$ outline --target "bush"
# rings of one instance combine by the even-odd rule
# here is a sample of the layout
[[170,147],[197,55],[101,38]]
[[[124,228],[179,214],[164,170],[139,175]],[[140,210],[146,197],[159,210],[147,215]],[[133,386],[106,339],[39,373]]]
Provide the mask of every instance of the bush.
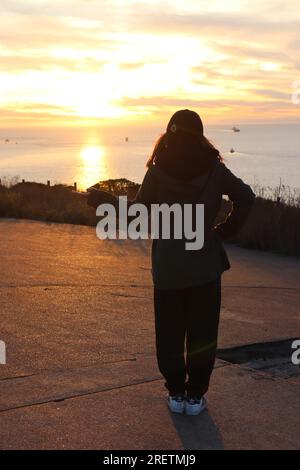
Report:
[[[293,193],[282,186],[278,192],[278,188],[272,193],[269,188],[260,188],[256,191],[258,195],[249,217],[241,230],[232,242],[244,247],[265,250],[269,250],[279,253],[296,256],[300,256],[300,200],[298,194]],[[15,181],[12,183],[0,186],[0,217],[9,217],[94,226],[99,219],[95,215],[95,210],[87,205],[86,200],[80,196],[72,193],[73,187],[64,185],[56,185],[49,187],[43,184],[31,182],[19,183]],[[127,195],[129,199],[133,199],[140,186],[125,179],[101,181],[97,186],[102,189],[110,191],[117,195]],[[223,200],[221,209],[216,219],[216,224],[224,220],[231,209],[231,203],[227,200]]]

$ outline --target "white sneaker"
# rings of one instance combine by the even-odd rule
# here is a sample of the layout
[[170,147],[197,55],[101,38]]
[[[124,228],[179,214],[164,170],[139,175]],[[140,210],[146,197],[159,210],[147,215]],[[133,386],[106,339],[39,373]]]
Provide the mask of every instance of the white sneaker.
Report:
[[171,412],[176,413],[183,413],[185,408],[185,399],[184,395],[178,395],[172,396],[170,394],[167,398],[169,408]]
[[207,408],[207,404],[205,399],[204,397],[200,398],[196,397],[186,397],[185,400],[185,413],[188,415],[197,415]]

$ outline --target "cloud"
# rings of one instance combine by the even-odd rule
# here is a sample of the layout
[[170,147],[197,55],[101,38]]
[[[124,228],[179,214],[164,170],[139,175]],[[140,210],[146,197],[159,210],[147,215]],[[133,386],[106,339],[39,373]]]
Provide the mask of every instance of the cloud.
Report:
[[[249,105],[250,101],[241,99],[223,98],[216,97],[211,99],[202,99],[186,98],[155,96],[142,96],[138,98],[123,97],[125,98],[114,102],[119,105],[130,108],[131,107],[160,107],[158,108],[167,107],[175,107],[180,108],[195,107],[199,108],[200,107],[220,107],[247,106]],[[257,101],[251,100],[251,106],[256,105],[261,105],[262,101]],[[274,99],[273,104],[278,103]]]
[[28,70],[43,71],[52,71],[58,69],[62,69],[69,72],[97,72],[107,63],[93,58],[72,59],[49,57],[45,60],[41,57],[34,57],[18,55],[0,55],[0,60],[2,72],[21,73]]
[[70,122],[76,119],[72,108],[68,108],[59,106],[39,103],[21,103],[16,104],[12,104],[8,107],[0,108],[0,122],[6,125],[10,123],[14,125],[17,123],[41,123],[43,122],[48,123],[53,119],[59,122],[66,122],[66,118]]
[[144,66],[146,64],[143,62],[135,63],[119,63],[118,65],[120,69],[125,70],[133,70]]
[[284,92],[272,89],[256,89],[252,92],[258,95],[263,96],[267,98],[271,98],[275,99],[277,104],[278,104],[278,100],[286,101],[291,102],[291,92]]
[[84,49],[92,50],[102,48],[109,50],[116,47],[120,42],[116,39],[104,37],[104,31],[101,26],[90,28],[84,28],[72,23],[68,18],[47,16],[43,15],[39,16],[21,15],[20,14],[8,15],[2,14],[0,21],[0,33],[1,49],[5,48],[14,51],[22,51],[30,49],[42,51],[42,50],[49,51],[52,47],[67,48],[72,48],[73,50]]
[[101,0],[101,4],[99,4],[99,0],[28,0],[1,0],[1,4],[2,10],[11,13],[19,13],[23,14],[41,16],[41,15],[54,16],[74,16],[87,17],[89,12],[91,17],[101,16],[101,13],[107,13],[109,9],[113,4],[115,0]]
[[227,44],[215,42],[213,46],[215,51],[224,54],[237,60],[244,59],[262,59],[268,61],[277,61],[281,62],[289,60],[289,55],[285,52],[281,51],[276,47],[272,50],[272,44],[268,44],[260,43],[259,46],[253,47],[253,45],[248,43],[248,42],[241,45],[237,45],[233,43]]
[[41,114],[39,113],[55,114],[55,115],[59,114],[65,116],[74,113],[74,108],[64,106],[54,105],[47,103],[28,103],[13,103],[1,109],[1,111],[4,112],[17,114],[30,112],[31,113],[36,113]]
[[[0,59],[6,98],[21,101],[16,108],[16,116],[39,113],[60,116],[65,107],[51,107],[46,102],[73,104],[77,110],[85,108],[84,90],[88,90],[87,108],[93,109],[93,86],[98,92],[98,79],[109,95],[108,106],[115,105],[137,112],[144,110],[154,116],[178,107],[191,107],[210,110],[212,114],[237,110],[252,114],[252,108],[260,112],[287,112],[288,88],[297,75],[299,68],[298,52],[300,40],[299,15],[296,1],[290,0],[288,9],[282,0],[243,0],[230,2],[194,0],[160,2],[156,0],[31,0],[2,0],[0,24]],[[30,106],[21,100],[38,101],[45,100],[44,104]],[[67,113],[72,113],[72,107],[67,107]],[[115,101],[109,98],[123,97]]]
[[228,36],[240,32],[243,36],[251,34],[263,36],[267,34],[284,33],[289,33],[293,32],[298,35],[299,29],[299,21],[291,19],[284,21],[272,20],[267,17],[258,16],[257,14],[249,15],[238,13],[219,13],[209,14],[205,13],[191,14],[180,14],[164,12],[164,14],[158,11],[147,12],[147,15],[138,12],[130,17],[130,25],[131,29],[137,30],[150,33],[159,33],[181,35],[197,35],[200,37],[204,34],[211,37],[215,37],[225,32]]
[[[176,110],[188,108],[192,109],[199,113],[207,123],[211,123],[219,121],[224,122],[232,122],[233,117],[241,122],[248,122],[262,120],[272,121],[277,120],[299,119],[299,107],[293,105],[289,99],[279,100],[277,96],[268,96],[266,100],[260,99],[255,99],[255,94],[241,99],[233,99],[228,97],[209,99],[199,99],[171,97],[159,97],[155,96],[149,97],[147,96],[134,99],[127,97],[120,101],[119,105],[127,107],[133,112],[137,112],[141,109],[150,111],[154,113],[158,121],[165,122]],[[284,98],[289,98],[285,95]]]
[[254,95],[282,99],[288,99],[288,92],[284,94],[283,90],[290,90],[294,68],[293,59],[290,59],[284,52],[272,53],[269,48],[259,51],[258,57],[255,57],[256,48],[247,48],[243,49],[238,46],[237,51],[233,45],[226,45],[225,50],[229,50],[232,55],[227,55],[216,61],[204,61],[197,66],[191,68],[191,83],[198,85],[200,90],[202,86],[211,87],[218,87],[222,89],[224,93],[231,95],[243,93],[248,95],[248,99],[252,99]]

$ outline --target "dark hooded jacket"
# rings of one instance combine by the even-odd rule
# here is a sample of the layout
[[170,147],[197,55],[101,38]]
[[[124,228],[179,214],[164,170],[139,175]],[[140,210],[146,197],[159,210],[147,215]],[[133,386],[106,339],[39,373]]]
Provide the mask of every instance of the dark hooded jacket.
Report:
[[[219,160],[215,159],[213,165],[197,177],[188,180],[175,178],[156,165],[150,166],[146,173],[136,198],[132,203],[138,202],[146,205],[149,212],[152,204],[204,204],[204,246],[199,250],[185,250],[186,239],[154,239],[152,245],[152,276],[155,287],[159,289],[172,289],[189,287],[204,284],[217,278],[226,270],[230,269],[230,264],[222,242],[232,237],[239,231],[248,216],[255,197],[251,187],[237,177]],[[214,223],[222,203],[222,195],[227,195],[232,202],[232,210],[225,222],[214,228]],[[95,207],[103,201],[101,195],[102,191],[92,191],[88,204]],[[111,198],[111,203],[114,199],[117,207],[117,198]]]
[[[176,288],[183,288],[203,284],[213,280],[231,267],[222,241],[230,238],[237,233],[245,221],[248,215],[255,196],[251,188],[240,179],[235,176],[224,164],[216,160],[212,168],[196,178],[186,181],[173,178],[154,165],[148,169],[136,198],[136,202],[141,202],[149,208],[152,203],[160,204],[164,203],[171,204],[175,203],[188,204],[204,204],[204,246],[199,250],[185,250],[186,239],[159,239],[153,240],[152,249],[152,272],[154,284],[157,288],[165,289]],[[233,204],[233,209],[226,221],[215,228],[214,223],[220,209],[223,194],[228,196]]]

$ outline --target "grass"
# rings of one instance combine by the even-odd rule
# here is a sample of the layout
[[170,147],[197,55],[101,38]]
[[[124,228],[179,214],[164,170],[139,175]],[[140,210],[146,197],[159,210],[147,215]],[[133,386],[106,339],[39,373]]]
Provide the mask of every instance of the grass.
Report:
[[[269,188],[253,187],[257,197],[250,215],[242,229],[232,241],[240,246],[279,253],[287,255],[300,256],[300,195],[288,187],[280,184],[276,189]],[[49,187],[41,183],[29,182],[19,182],[15,180],[1,182],[0,188],[0,217],[18,218],[94,226],[99,219],[95,215],[95,210],[87,205],[86,200],[80,196],[71,192],[74,187],[60,184]],[[127,195],[129,199],[133,199],[139,186],[125,179],[103,181],[98,184],[99,188],[112,192],[117,195]],[[231,209],[231,203],[224,198],[220,212],[217,217],[216,222],[222,221]]]

